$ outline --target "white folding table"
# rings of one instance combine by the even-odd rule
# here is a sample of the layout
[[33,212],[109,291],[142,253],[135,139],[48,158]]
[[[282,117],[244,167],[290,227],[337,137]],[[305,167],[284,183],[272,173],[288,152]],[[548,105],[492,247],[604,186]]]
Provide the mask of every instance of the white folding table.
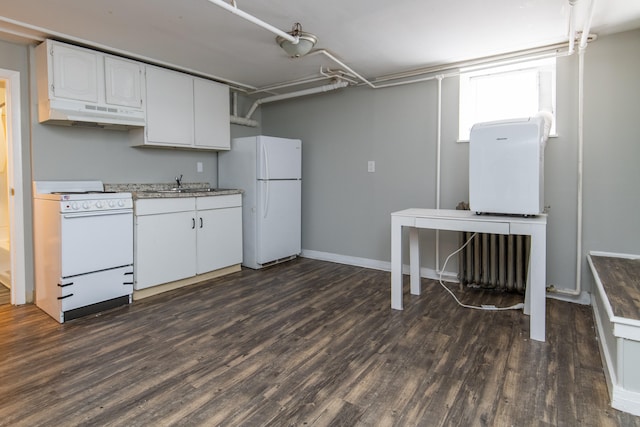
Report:
[[525,294],[524,313],[530,316],[530,338],[539,341],[545,341],[546,292],[546,228],[547,218],[546,214],[529,217],[477,215],[473,211],[462,210],[423,209],[413,208],[391,213],[391,309],[403,310],[402,269],[402,229],[406,226],[409,230],[410,274],[410,292],[414,295],[421,295],[420,270],[420,254],[418,230],[425,229],[476,232],[509,235],[531,235],[531,243],[527,284]]

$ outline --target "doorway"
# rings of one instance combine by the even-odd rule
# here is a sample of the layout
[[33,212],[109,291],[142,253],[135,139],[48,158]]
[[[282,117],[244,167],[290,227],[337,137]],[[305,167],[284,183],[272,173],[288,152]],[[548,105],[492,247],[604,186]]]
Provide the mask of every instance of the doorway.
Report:
[[[25,263],[24,242],[24,206],[22,168],[22,152],[20,94],[20,73],[15,71],[0,69],[0,247],[0,303],[10,303],[16,305],[26,303]],[[7,289],[9,295],[7,299]]]
[[0,305],[10,303],[11,271],[10,246],[9,217],[8,179],[7,166],[7,155],[8,149],[7,145],[6,124],[7,120],[6,113],[6,81],[0,80],[0,287]]

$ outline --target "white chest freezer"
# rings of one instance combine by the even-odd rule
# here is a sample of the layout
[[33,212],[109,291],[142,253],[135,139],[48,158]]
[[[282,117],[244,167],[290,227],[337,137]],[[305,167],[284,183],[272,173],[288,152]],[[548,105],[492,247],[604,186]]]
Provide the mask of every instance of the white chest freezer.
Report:
[[469,195],[470,209],[478,213],[510,214],[521,215],[537,215],[544,211],[544,150],[548,134],[549,124],[545,117],[537,116],[529,118],[475,124],[471,130],[469,152]]

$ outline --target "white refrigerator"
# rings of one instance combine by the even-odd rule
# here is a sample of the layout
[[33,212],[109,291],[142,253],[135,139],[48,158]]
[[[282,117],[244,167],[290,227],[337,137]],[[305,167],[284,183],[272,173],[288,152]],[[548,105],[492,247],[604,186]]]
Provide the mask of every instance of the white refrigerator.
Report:
[[301,253],[301,140],[265,136],[256,136],[232,139],[231,150],[218,153],[218,187],[243,189],[243,266],[256,269],[278,262],[290,259]]

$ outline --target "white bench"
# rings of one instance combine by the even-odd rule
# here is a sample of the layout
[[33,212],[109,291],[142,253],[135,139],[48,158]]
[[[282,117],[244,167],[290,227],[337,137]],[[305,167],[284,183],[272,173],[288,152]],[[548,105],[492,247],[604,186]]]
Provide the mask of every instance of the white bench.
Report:
[[590,252],[587,258],[595,281],[595,288],[592,293],[592,303],[606,379],[613,408],[636,415],[640,415],[640,255],[632,255],[601,252]]

